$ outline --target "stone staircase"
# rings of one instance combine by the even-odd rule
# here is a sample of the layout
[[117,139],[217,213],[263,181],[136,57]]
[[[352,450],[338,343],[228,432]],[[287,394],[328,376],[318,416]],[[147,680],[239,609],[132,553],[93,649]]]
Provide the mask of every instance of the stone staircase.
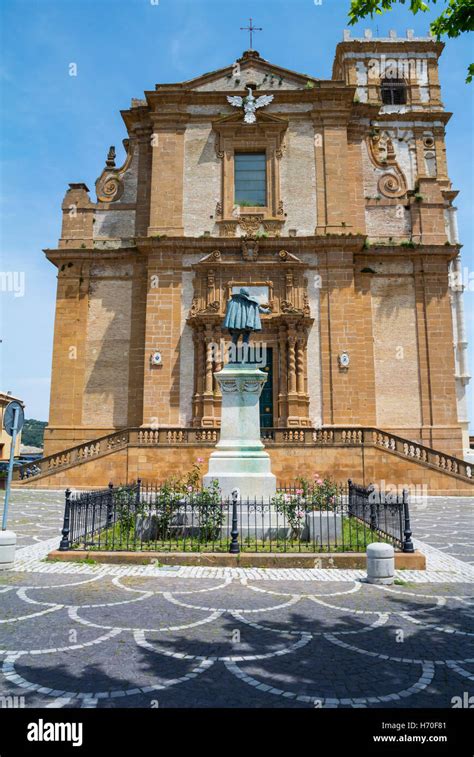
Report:
[[[332,475],[341,480],[348,477],[358,480],[383,480],[400,485],[425,485],[431,494],[443,494],[474,495],[474,466],[460,459],[418,443],[373,427],[326,427],[321,429],[303,428],[276,428],[262,429],[262,439],[272,458],[278,478],[294,479],[303,473],[308,474],[308,465],[317,465],[323,475]],[[183,472],[195,461],[197,452],[207,458],[219,438],[219,429],[183,428],[141,428],[129,428],[83,443],[23,466],[15,471],[15,487],[58,488],[70,486],[89,488],[105,486],[111,478],[115,484],[138,478],[161,480],[173,472],[180,472],[178,466],[184,466]],[[33,475],[27,475],[34,465],[40,470]],[[165,448],[169,452],[163,456]]]

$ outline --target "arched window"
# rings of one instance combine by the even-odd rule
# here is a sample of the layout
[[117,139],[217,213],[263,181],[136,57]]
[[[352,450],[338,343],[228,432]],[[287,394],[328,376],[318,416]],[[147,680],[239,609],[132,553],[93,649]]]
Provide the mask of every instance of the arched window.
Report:
[[389,78],[383,78],[381,85],[381,94],[383,105],[395,105],[406,104],[407,100],[407,90],[406,85],[403,79]]

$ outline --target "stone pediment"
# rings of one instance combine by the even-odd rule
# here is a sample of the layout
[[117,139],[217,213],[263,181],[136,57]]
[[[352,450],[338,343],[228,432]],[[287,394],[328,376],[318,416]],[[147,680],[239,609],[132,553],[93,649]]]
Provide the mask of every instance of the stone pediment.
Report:
[[235,89],[237,94],[251,84],[256,85],[257,92],[261,90],[267,92],[277,92],[281,90],[300,90],[305,88],[308,81],[316,81],[313,77],[286,69],[272,64],[260,57],[257,51],[245,51],[242,57],[229,66],[200,76],[183,83],[184,88],[196,91],[219,91],[228,92]]

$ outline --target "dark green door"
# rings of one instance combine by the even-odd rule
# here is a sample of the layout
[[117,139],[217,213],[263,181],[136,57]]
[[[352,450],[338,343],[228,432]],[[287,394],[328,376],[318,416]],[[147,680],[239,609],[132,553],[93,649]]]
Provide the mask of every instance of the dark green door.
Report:
[[261,367],[261,370],[267,373],[267,379],[260,397],[260,422],[261,428],[266,428],[273,427],[273,348],[266,348],[266,365]]

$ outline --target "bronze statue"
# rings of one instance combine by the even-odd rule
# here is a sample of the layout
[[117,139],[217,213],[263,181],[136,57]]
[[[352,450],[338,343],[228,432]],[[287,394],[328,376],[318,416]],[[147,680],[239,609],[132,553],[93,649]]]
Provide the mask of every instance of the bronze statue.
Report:
[[262,331],[260,313],[264,313],[269,314],[271,310],[260,305],[255,299],[251,298],[248,290],[242,287],[239,293],[232,294],[230,299],[227,304],[225,318],[223,322],[223,328],[227,329],[231,336],[233,345],[237,347],[240,336],[244,345],[249,345],[250,334],[255,331]]

